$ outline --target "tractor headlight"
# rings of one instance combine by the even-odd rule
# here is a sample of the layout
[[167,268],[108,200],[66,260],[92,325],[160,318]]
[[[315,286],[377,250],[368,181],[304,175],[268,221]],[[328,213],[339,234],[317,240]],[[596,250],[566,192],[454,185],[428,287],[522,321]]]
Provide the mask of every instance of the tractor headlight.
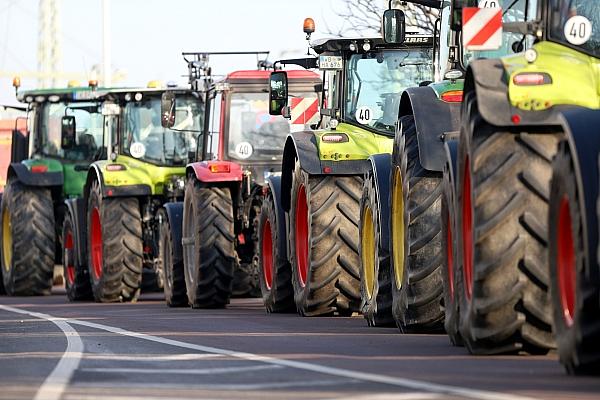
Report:
[[184,178],[180,176],[172,176],[167,182],[165,186],[165,194],[170,197],[178,197],[183,196],[185,184]]

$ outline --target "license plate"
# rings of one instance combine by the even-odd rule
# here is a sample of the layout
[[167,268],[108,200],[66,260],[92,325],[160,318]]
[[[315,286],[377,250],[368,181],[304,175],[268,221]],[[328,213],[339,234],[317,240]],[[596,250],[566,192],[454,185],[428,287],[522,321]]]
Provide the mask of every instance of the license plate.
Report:
[[340,56],[320,56],[319,59],[319,69],[324,70],[339,70],[343,69],[343,64],[342,57]]

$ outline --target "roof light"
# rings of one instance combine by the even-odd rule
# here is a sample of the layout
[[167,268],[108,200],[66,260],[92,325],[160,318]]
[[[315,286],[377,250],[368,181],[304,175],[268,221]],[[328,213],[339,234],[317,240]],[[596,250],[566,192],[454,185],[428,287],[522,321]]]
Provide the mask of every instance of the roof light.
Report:
[[94,79],[92,79],[88,81],[88,86],[93,89],[97,88],[98,86],[98,81]]
[[48,171],[48,166],[46,165],[32,165],[30,171],[33,173],[44,173]]
[[355,44],[354,43],[350,43],[349,46],[349,50],[353,52],[356,51],[357,48]]
[[18,89],[21,85],[21,81],[20,77],[16,76],[13,79],[12,84],[15,89]]
[[365,42],[362,47],[365,52],[367,52],[371,50],[371,44],[367,42]]
[[451,91],[448,91],[441,94],[441,99],[446,102],[455,103],[462,102],[463,98],[463,91],[461,90],[455,90]]
[[348,136],[346,134],[342,133],[337,133],[335,134],[326,134],[321,137],[321,141],[328,143],[339,143],[348,142],[349,140]]
[[106,170],[109,171],[122,171],[127,169],[125,165],[119,164],[110,164],[106,165]]
[[42,103],[47,99],[43,96],[36,96],[35,99],[36,102],[38,103]]
[[162,85],[160,81],[156,80],[152,80],[148,82],[147,87],[148,88],[158,88],[162,87]]
[[230,171],[230,165],[228,164],[214,163],[210,163],[208,169],[209,167],[210,172],[215,173],[229,173]]
[[141,101],[143,96],[142,97],[142,93],[138,92],[139,93],[136,93],[134,97],[135,101]]
[[68,87],[70,88],[74,87],[78,87],[80,86],[80,82],[76,80],[69,80],[67,84]]
[[315,32],[315,23],[313,19],[311,18],[305,18],[303,24],[303,32],[309,35]]
[[521,73],[513,76],[513,84],[520,86],[530,86],[551,84],[552,80],[550,75],[546,73]]

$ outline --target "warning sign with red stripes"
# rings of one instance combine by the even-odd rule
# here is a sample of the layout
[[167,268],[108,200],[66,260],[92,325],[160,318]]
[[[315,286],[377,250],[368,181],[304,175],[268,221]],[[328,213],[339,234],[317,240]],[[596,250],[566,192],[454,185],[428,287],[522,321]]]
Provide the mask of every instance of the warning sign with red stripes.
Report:
[[463,9],[463,27],[462,31],[463,37],[463,45],[468,50],[496,50],[500,48],[502,44],[502,8],[486,8],[468,7]]
[[310,98],[305,98],[295,97],[291,99],[291,124],[314,124],[318,123],[319,119],[318,97]]

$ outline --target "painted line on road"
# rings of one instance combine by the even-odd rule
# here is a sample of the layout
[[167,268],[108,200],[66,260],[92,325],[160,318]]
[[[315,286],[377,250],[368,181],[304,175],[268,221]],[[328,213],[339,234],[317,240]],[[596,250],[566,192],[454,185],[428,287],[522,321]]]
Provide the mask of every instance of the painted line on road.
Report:
[[49,315],[11,307],[10,306],[0,305],[0,309],[10,312],[26,315],[51,322],[61,329],[67,340],[67,347],[54,369],[46,378],[35,395],[34,400],[57,400],[61,398],[75,370],[78,368],[84,349],[83,343],[78,333],[65,319],[59,318],[55,318]]
[[70,324],[84,326],[125,336],[206,353],[219,354],[245,360],[258,362],[325,374],[327,375],[348,378],[368,382],[384,384],[416,390],[458,396],[465,398],[491,400],[532,400],[528,397],[498,392],[473,389],[464,387],[439,384],[418,380],[350,370],[297,361],[283,359],[244,352],[239,352],[215,347],[199,345],[142,333],[130,331],[120,328],[92,322],[67,318],[60,318],[5,306],[0,306],[5,309],[35,316],[39,315],[43,318],[54,321],[64,321]]
[[84,354],[84,360],[99,360],[122,361],[138,361],[145,362],[143,361],[154,362],[189,361],[194,361],[221,358],[225,356],[218,354],[200,354],[192,353],[169,355],[151,355],[147,356],[143,355],[131,355],[117,354],[97,353],[89,354]]
[[221,374],[226,373],[245,372],[272,369],[280,369],[284,367],[276,365],[259,365],[257,366],[235,367],[210,368],[177,370],[171,369],[132,368],[88,368],[80,369],[80,371],[87,372],[118,373],[157,374],[199,375]]

